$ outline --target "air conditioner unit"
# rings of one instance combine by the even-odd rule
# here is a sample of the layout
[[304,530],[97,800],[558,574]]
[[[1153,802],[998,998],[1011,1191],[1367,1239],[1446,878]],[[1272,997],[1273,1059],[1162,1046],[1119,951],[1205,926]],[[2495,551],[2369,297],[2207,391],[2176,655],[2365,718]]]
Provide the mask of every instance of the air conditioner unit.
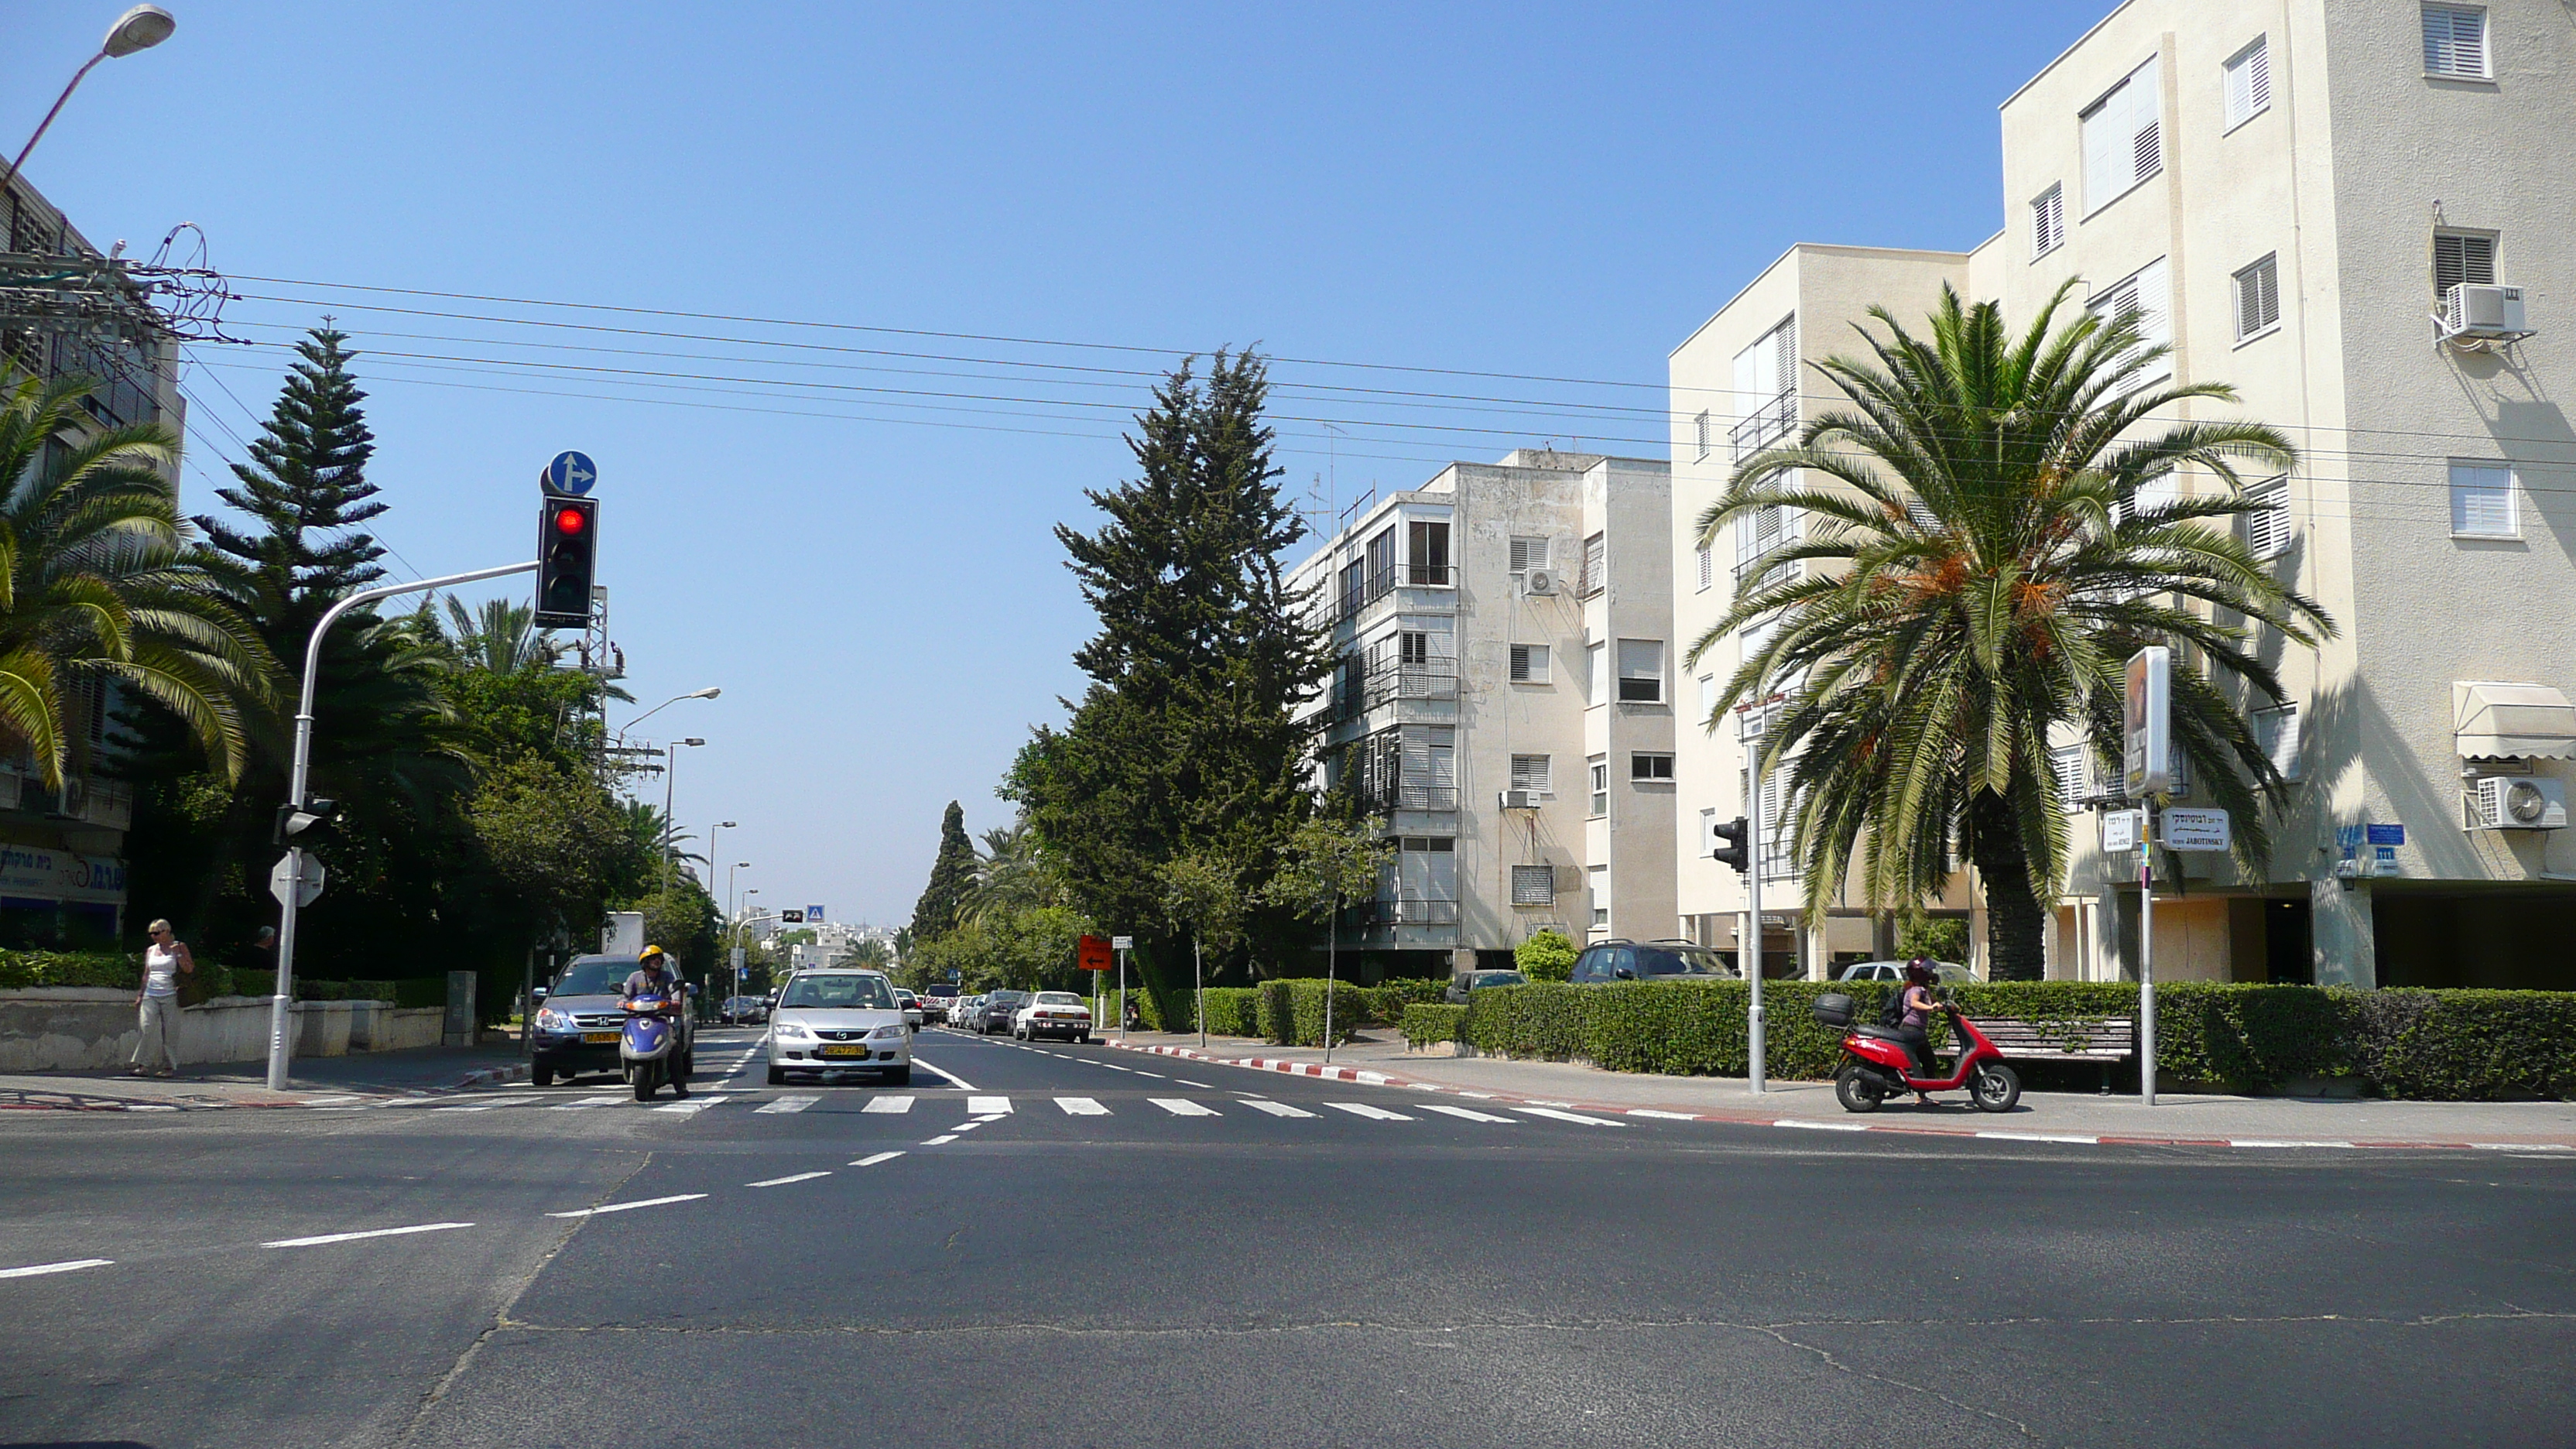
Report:
[[1524,592],[1531,596],[1554,596],[1558,590],[1558,580],[1552,568],[1529,568],[1523,575]]
[[1499,793],[1499,808],[1506,810],[1540,808],[1541,800],[1540,792],[1532,790],[1506,790]]
[[2523,291],[2520,287],[2465,283],[2452,286],[2445,295],[2442,321],[2446,336],[2468,338],[2517,338],[2528,336]]
[[2564,784],[2555,778],[2536,776],[2485,776],[2474,780],[2470,803],[2473,829],[2548,830],[2566,828],[2568,817]]

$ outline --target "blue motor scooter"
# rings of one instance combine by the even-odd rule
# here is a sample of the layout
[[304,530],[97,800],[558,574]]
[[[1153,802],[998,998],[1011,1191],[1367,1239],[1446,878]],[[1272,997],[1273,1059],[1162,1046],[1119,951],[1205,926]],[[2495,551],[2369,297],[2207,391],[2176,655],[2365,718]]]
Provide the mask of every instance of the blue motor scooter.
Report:
[[686,1080],[676,1072],[678,1029],[672,1016],[678,1008],[677,998],[647,995],[636,998],[626,1006],[627,1013],[620,1040],[620,1057],[636,1101],[651,1101],[658,1087],[666,1082],[672,1086],[676,1098],[689,1096]]

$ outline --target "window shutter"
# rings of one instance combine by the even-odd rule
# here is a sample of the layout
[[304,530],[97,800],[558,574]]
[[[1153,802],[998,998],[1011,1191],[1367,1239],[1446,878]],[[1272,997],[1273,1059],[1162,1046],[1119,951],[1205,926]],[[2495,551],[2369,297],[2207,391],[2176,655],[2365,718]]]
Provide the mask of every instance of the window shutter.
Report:
[[2225,125],[2231,129],[2267,108],[2269,103],[2268,48],[2266,38],[2259,37],[2227,63],[2225,74]]
[[2035,259],[2053,251],[2063,240],[2062,185],[2053,185],[2032,203],[2032,254]]
[[1511,878],[1512,900],[1513,905],[1552,906],[1555,902],[1555,874],[1553,866],[1539,865],[1513,865]]
[[1533,791],[1544,794],[1551,791],[1550,757],[1546,755],[1514,755],[1511,762],[1510,788],[1519,791]]
[[2452,532],[2467,536],[2512,537],[2517,533],[2511,471],[2503,466],[2454,463],[2450,468]]
[[2258,745],[2276,770],[2288,779],[2299,779],[2300,723],[2298,706],[2292,704],[2273,709],[2253,710],[2251,718]]
[[2428,3],[2422,7],[2424,63],[2426,74],[2484,79],[2488,74],[2486,31],[2487,12],[2482,8]]
[[1775,329],[1771,336],[1776,348],[1774,368],[1778,393],[1791,393],[1798,390],[1800,382],[1796,320],[1794,314]]
[[2496,239],[2490,236],[2439,232],[2434,239],[2435,287],[2437,296],[2446,296],[2452,287],[2463,284],[2488,285],[2495,281],[2494,251]]
[[2280,318],[2277,280],[2277,256],[2267,256],[2236,274],[2237,334],[2241,340],[2276,324]]
[[2070,812],[2076,810],[2085,792],[2085,747],[2080,745],[2055,747],[2049,754],[2061,808]]
[[1704,410],[1697,414],[1695,420],[1697,452],[1698,459],[1704,460],[1710,455],[1712,432],[1710,411]]
[[1579,591],[1586,596],[1606,588],[1606,534],[1596,533],[1585,539],[1582,577]]
[[2161,154],[2160,121],[2151,116],[2133,137],[2133,180],[2141,181],[2159,174],[2161,170]]
[[2256,487],[2248,496],[2259,506],[2244,515],[2248,548],[2259,560],[2275,558],[2288,549],[2292,531],[2288,509],[2286,479]]
[[1546,645],[1514,644],[1510,646],[1509,677],[1511,682],[1524,683],[1543,683],[1549,680],[1549,651]]
[[1509,546],[1509,572],[1523,573],[1531,569],[1545,569],[1548,565],[1550,554],[1550,540],[1545,537],[1512,537]]
[[1704,590],[1712,586],[1714,574],[1713,565],[1713,551],[1708,545],[1702,544],[1696,550],[1696,565],[1697,587]]

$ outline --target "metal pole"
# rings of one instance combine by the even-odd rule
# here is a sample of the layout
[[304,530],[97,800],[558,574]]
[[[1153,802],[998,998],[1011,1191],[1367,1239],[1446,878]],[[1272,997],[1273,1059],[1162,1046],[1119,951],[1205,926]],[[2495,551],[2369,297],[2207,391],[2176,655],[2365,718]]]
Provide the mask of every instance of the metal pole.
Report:
[[2155,1065],[2156,1061],[2155,1000],[2152,961],[2152,858],[2156,812],[2150,802],[2141,802],[2140,857],[2141,902],[2139,983],[2140,987],[2139,1036],[2142,1106],[2156,1106]]
[[[303,667],[290,777],[290,804],[301,806],[305,799],[321,646],[329,629],[351,608],[384,598],[538,570],[537,560],[402,584],[382,586],[352,593],[332,606],[318,621],[310,637]],[[304,854],[300,847],[289,847],[291,886],[281,904],[267,1074],[267,1087],[274,1092],[287,1089],[294,952]]]
[[1324,1040],[1324,1061],[1329,1064],[1333,1045],[1333,1005],[1337,968],[1337,926],[1339,895],[1336,891],[1331,904],[1331,913],[1328,917],[1328,966]]
[[1196,1000],[1194,1011],[1197,1017],[1202,1049],[1207,1048],[1208,1042],[1204,1012],[1203,962],[1199,939],[1194,936],[1193,944],[1194,962],[1194,985]]
[[1127,951],[1123,949],[1117,952],[1119,977],[1117,995],[1119,1021],[1118,1040],[1123,1043],[1126,1038],[1126,1006],[1127,992],[1126,979]]
[[95,66],[110,56],[103,48],[77,71],[5,173],[0,173],[0,192],[4,192],[9,182],[19,174],[25,161],[59,114],[78,85]]
[[1764,823],[1762,813],[1763,742],[1767,741],[1767,729],[1756,742],[1749,775],[1752,787],[1748,790],[1746,845],[1748,857],[1747,883],[1751,941],[1749,981],[1750,1001],[1748,1020],[1748,1090],[1753,1095],[1767,1093],[1764,987],[1764,926],[1761,907],[1761,884],[1764,865]]
[[665,828],[663,844],[664,862],[663,893],[667,899],[674,885],[674,872],[672,854],[675,844],[674,835],[675,823],[672,819],[674,775],[678,742],[675,740],[666,746],[666,766],[665,773],[666,791]]

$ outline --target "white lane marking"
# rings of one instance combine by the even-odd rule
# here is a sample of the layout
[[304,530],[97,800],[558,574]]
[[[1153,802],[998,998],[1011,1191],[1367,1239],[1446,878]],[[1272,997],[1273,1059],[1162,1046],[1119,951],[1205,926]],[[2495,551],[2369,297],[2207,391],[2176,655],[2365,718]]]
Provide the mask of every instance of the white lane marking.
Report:
[[0,1270],[0,1279],[9,1279],[39,1276],[76,1271],[94,1267],[111,1265],[114,1260],[99,1258],[93,1258],[25,1266]]
[[451,1105],[437,1109],[445,1111],[458,1112],[478,1112],[492,1110],[492,1105],[475,1105],[455,1106]]
[[513,1094],[511,1095],[482,1097],[471,1099],[478,1105],[488,1107],[520,1104],[530,1102],[544,1100],[544,1094]]
[[723,1096],[707,1095],[671,1103],[650,1109],[658,1112],[685,1115],[693,1115],[730,1099]]
[[1517,1125],[1516,1119],[1481,1112],[1470,1109],[1443,1104],[1425,1104],[1427,1110],[1465,1120],[1483,1123]]
[[1200,1103],[1186,1099],[1163,1099],[1155,1098],[1148,1101],[1173,1115],[1187,1117],[1216,1117],[1220,1114]]
[[911,1065],[927,1070],[949,1082],[956,1089],[972,1092],[976,1090],[973,1085],[956,1075],[916,1055],[911,1058]]
[[749,1183],[745,1185],[750,1188],[766,1188],[792,1184],[833,1175],[828,1171],[818,1170]]
[[1682,1113],[1644,1108],[1632,1108],[1627,1110],[1627,1115],[1639,1117],[1667,1120],[1692,1121],[1698,1120],[1694,1114]]
[[848,1165],[855,1167],[870,1167],[906,1155],[900,1150],[880,1152],[852,1162]]
[[910,1095],[880,1095],[869,1100],[861,1109],[862,1113],[900,1114],[910,1112],[916,1098]]
[[1212,1084],[1202,1083],[1174,1077],[1173,1080],[1178,1084],[1208,1090],[1221,1090]]
[[1169,1080],[1162,1074],[1137,1070],[1135,1074],[1149,1077],[1160,1080]]
[[1522,1107],[1517,1109],[1526,1114],[1550,1119],[1591,1126],[1623,1127],[1629,1124],[1609,1118],[1591,1116],[1544,1107]]
[[264,1242],[261,1247],[282,1248],[324,1245],[359,1240],[469,1228],[476,1225],[469,1222],[442,1222],[392,1228],[321,1235]]
[[[1979,1130],[1974,1135],[1981,1138],[2090,1145],[2098,1145],[2098,1139],[2093,1135],[2056,1134],[2000,1130]],[[2349,1146],[2349,1143],[2254,1143],[2239,1141],[2235,1145],[2246,1146]]]
[[303,1099],[301,1105],[312,1107],[362,1101],[359,1096],[352,1094],[341,1094]]
[[1132,1069],[1113,1063],[1108,1063],[1104,1062],[1099,1064],[1109,1067],[1109,1069],[1125,1072],[1132,1072]]
[[924,1141],[919,1145],[926,1146],[932,1146],[945,1144],[957,1140],[956,1133],[940,1135]]
[[1576,1104],[1571,1102],[1547,1100],[1543,1099],[1529,1099],[1528,1105],[1540,1107],[1557,1108],[1571,1107]]
[[1482,1100],[1494,1100],[1497,1094],[1461,1090],[1460,1095]]
[[1059,1097],[1054,1100],[1067,1115],[1086,1116],[1111,1115],[1108,1109],[1094,1099],[1086,1097]]
[[1412,1121],[1417,1119],[1365,1103],[1329,1102],[1324,1105],[1369,1119],[1391,1121]]
[[1013,1110],[1010,1098],[1001,1096],[969,1096],[967,1107],[969,1116],[988,1117],[1009,1114]]
[[1866,1124],[1792,1119],[1775,1120],[1771,1125],[1779,1127],[1848,1132],[1865,1132],[1870,1130]]
[[588,1098],[549,1106],[543,1110],[574,1110],[615,1104],[624,1100],[622,1096],[595,1096]]
[[1293,1106],[1264,1098],[1246,1098],[1244,1104],[1275,1117],[1290,1118],[1313,1118],[1316,1114]]
[[558,1218],[579,1218],[684,1202],[706,1198],[706,1193],[690,1193],[561,1212],[549,1212],[546,1216]]
[[821,1100],[820,1096],[799,1095],[782,1097],[755,1109],[755,1114],[787,1114],[800,1113],[810,1108]]

